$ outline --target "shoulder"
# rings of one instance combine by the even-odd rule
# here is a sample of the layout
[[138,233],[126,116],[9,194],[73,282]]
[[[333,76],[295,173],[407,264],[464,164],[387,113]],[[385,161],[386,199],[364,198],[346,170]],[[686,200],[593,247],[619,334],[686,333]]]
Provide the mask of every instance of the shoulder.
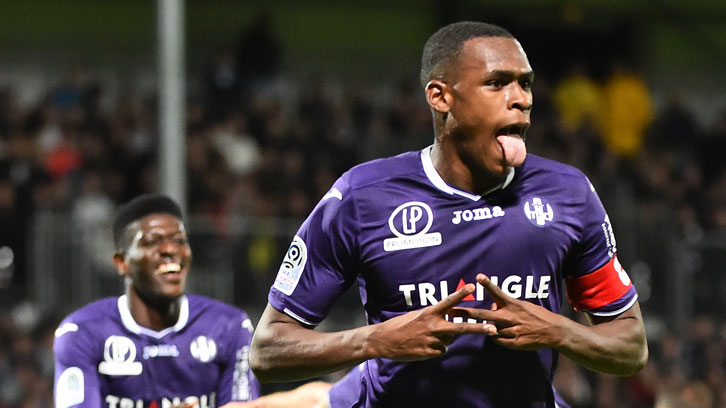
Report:
[[532,154],[528,154],[524,163],[520,168],[526,173],[546,173],[551,175],[555,175],[568,178],[582,179],[586,179],[586,177],[582,171],[570,165]]
[[355,166],[340,177],[346,182],[347,186],[350,190],[355,190],[372,186],[381,183],[392,182],[398,179],[405,178],[415,173],[420,172],[422,168],[420,151],[411,151],[391,157],[373,160]]
[[237,307],[205,296],[194,294],[186,294],[189,302],[190,315],[195,315],[199,318],[213,318],[216,322],[227,321],[243,321],[248,319],[246,312]]
[[71,349],[77,349],[93,347],[97,340],[99,333],[105,333],[104,329],[111,322],[120,320],[117,304],[118,297],[109,297],[88,304],[70,314],[62,320],[55,332],[54,347],[54,352],[57,354],[69,353]]
[[322,218],[323,230],[342,220],[343,223],[354,222],[359,206],[368,204],[379,199],[378,192],[383,189],[398,190],[397,186],[421,174],[423,170],[420,151],[414,151],[387,158],[369,161],[355,166],[340,176],[331,188],[321,199],[304,225],[308,225],[311,218]]
[[[237,307],[205,296],[193,294],[186,294],[189,304],[190,322],[191,326],[200,327],[213,333],[221,338],[230,339],[234,342],[239,341],[245,343],[249,342],[254,331],[254,327],[252,322],[246,312]],[[210,322],[214,323],[210,327]]]
[[59,326],[59,330],[67,324],[74,324],[80,327],[90,329],[120,315],[117,307],[118,297],[108,297],[90,303],[78,309],[70,314],[63,320]]
[[523,183],[532,182],[550,185],[557,185],[561,188],[569,191],[579,197],[584,197],[589,190],[594,192],[594,188],[585,174],[580,170],[570,165],[528,153],[525,161],[518,171],[518,179]]

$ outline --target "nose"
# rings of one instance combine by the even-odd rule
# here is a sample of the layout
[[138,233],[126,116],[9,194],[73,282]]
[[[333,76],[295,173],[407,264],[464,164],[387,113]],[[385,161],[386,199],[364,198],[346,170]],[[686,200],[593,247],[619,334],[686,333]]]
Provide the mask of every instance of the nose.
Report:
[[526,113],[530,111],[532,107],[533,99],[531,89],[524,87],[516,81],[510,84],[510,90],[508,96],[508,109],[516,109]]
[[159,246],[159,251],[162,256],[172,256],[176,255],[179,250],[178,246],[173,240],[169,239],[164,239]]

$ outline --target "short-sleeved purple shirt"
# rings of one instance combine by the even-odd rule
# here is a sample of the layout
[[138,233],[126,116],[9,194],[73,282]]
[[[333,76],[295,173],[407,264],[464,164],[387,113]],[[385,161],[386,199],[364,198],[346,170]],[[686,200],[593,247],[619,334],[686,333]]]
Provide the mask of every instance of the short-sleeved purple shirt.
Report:
[[[610,222],[593,186],[578,169],[530,154],[521,167],[512,170],[504,183],[481,197],[447,185],[433,167],[429,147],[419,152],[411,152],[358,165],[339,178],[296,233],[268,297],[270,305],[307,325],[315,326],[325,318],[333,302],[356,280],[369,324],[375,324],[407,312],[434,304],[484,272],[508,294],[558,312],[566,296],[578,300],[579,309],[596,315],[616,315],[629,309],[637,300],[636,291],[617,261],[615,241]],[[357,406],[555,407],[552,383],[557,357],[556,351],[546,348],[534,352],[506,349],[483,335],[464,335],[457,338],[444,356],[420,362],[402,363],[386,359],[368,360],[362,373],[362,391]],[[492,300],[478,283],[476,292],[463,300],[461,306],[489,308]],[[596,272],[615,262],[620,279],[609,279],[604,286]],[[593,290],[583,290],[583,286],[598,284]]]
[[230,401],[247,401],[259,397],[259,384],[249,368],[248,357],[253,325],[244,312],[221,302],[197,295],[187,295],[182,298],[180,317],[175,325],[159,332],[139,326],[132,318],[125,295],[118,298],[105,298],[85,306],[65,318],[57,330],[54,344],[55,364],[55,383],[54,390],[56,407],[165,408],[196,398],[199,408],[220,406]]

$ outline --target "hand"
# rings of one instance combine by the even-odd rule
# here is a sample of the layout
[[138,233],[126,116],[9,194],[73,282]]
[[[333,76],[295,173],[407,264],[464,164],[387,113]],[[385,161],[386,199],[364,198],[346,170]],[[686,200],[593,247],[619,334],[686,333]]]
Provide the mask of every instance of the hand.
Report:
[[231,402],[220,408],[322,408],[327,406],[327,394],[332,384],[326,382],[314,381],[302,385],[290,391],[283,391],[264,396],[252,401],[246,402]]
[[510,348],[524,350],[534,350],[544,347],[555,347],[560,341],[562,335],[559,329],[563,318],[561,315],[552,312],[541,306],[509,296],[497,286],[493,284],[489,278],[483,274],[478,274],[476,279],[487,291],[494,301],[491,310],[468,308],[453,308],[450,315],[485,320],[496,327],[496,332],[491,335],[497,343]]
[[182,404],[175,405],[171,408],[192,408],[199,407],[197,398],[192,401],[187,402],[187,401],[180,403]]
[[439,356],[445,353],[448,345],[459,335],[471,333],[482,334],[494,334],[496,329],[492,325],[477,323],[454,323],[446,320],[445,315],[466,297],[474,292],[475,288],[474,284],[468,284],[458,291],[451,294],[437,304],[398,316],[376,325],[370,326],[373,331],[369,337],[369,343],[374,350],[375,355],[400,361],[410,361],[423,360]]
[[256,400],[245,402],[230,402],[219,408],[266,408],[268,407],[262,399],[256,399]]

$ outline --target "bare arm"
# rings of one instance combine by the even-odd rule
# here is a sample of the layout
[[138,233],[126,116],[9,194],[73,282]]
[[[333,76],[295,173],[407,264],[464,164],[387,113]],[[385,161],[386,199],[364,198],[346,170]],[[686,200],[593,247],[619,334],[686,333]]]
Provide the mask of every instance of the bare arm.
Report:
[[618,316],[609,318],[591,316],[592,325],[583,325],[532,303],[510,297],[494,284],[483,274],[479,274],[476,279],[489,293],[495,301],[491,310],[456,308],[452,310],[453,314],[486,320],[496,325],[497,333],[494,337],[498,343],[510,348],[532,350],[547,347],[555,348],[574,361],[588,368],[599,372],[626,376],[635,374],[645,366],[648,356],[645,332],[641,312],[637,303],[627,311]]
[[644,367],[648,359],[648,352],[644,327],[639,304],[637,303],[625,312],[614,318],[606,318],[588,315],[593,326],[586,326],[565,318],[567,322],[564,333],[563,341],[558,348],[565,356],[586,367],[599,372],[626,376],[635,374]]
[[352,366],[371,358],[389,358],[401,361],[421,360],[438,356],[445,353],[447,345],[451,343],[456,335],[467,333],[492,334],[495,328],[490,325],[448,322],[445,318],[448,311],[476,289],[470,283],[435,305],[406,313],[381,323],[338,332],[320,332],[303,326],[297,321],[268,305],[261,318],[253,338],[250,356],[250,364],[259,381],[286,381],[313,377]]
[[364,346],[370,330],[367,326],[345,331],[328,333],[309,329],[287,315],[278,311],[268,304],[257,326],[252,342],[250,357],[251,368],[260,381],[286,381],[314,377],[354,365],[367,359],[370,352]]

